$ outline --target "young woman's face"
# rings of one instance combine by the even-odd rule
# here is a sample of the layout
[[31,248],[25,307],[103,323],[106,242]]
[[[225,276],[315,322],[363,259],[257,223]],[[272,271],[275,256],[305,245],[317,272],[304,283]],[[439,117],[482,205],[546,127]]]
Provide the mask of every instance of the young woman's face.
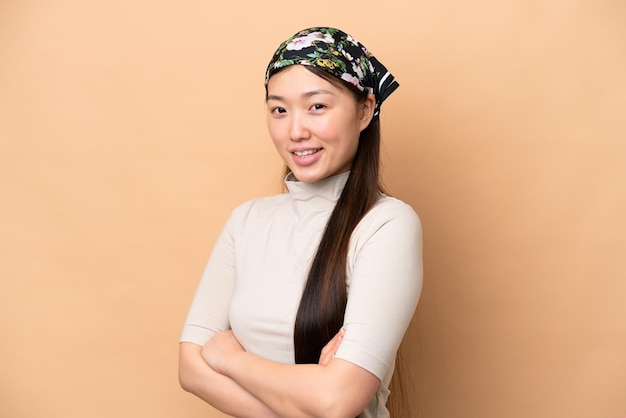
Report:
[[300,65],[293,65],[270,77],[267,89],[268,123],[270,135],[279,154],[298,180],[305,182],[315,182],[330,176],[350,170],[358,145],[360,132],[367,127],[372,117],[375,99],[371,95],[362,103],[358,103],[352,93],[346,89],[339,87],[316,75]]

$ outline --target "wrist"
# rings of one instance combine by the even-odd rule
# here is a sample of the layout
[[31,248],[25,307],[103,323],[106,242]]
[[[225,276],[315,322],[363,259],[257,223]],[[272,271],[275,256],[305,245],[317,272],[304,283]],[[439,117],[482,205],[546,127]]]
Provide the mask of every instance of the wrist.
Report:
[[233,352],[223,358],[221,362],[219,363],[217,371],[221,374],[231,377],[235,374],[237,370],[245,360],[247,352],[243,351],[236,351],[238,352]]

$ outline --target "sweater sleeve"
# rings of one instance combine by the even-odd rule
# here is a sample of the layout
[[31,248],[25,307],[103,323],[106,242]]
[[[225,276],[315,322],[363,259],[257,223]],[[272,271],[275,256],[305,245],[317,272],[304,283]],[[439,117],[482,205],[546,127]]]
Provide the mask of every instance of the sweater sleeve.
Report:
[[233,217],[231,216],[217,240],[198,286],[184,325],[180,341],[203,345],[218,331],[230,329],[229,318],[229,309],[235,283],[235,264],[233,229]]
[[354,231],[348,257],[348,301],[344,320],[345,336],[335,356],[364,368],[382,380],[395,360],[396,353],[416,308],[422,286],[422,233],[419,219],[411,207],[393,198],[385,198],[383,203],[373,208],[364,218]]

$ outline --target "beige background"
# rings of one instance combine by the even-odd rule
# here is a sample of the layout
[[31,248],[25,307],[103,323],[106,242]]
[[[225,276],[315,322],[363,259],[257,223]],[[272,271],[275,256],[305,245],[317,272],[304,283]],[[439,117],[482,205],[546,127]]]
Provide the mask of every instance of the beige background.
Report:
[[262,81],[266,63],[277,44],[300,28],[319,24],[339,26],[361,40],[393,71],[402,86],[383,106],[384,180],[390,192],[413,205],[422,218],[425,235],[425,287],[414,325],[404,345],[414,386],[411,392],[425,418],[511,418],[623,418],[626,414],[626,167],[626,4],[620,0],[399,1],[317,2],[252,1],[66,0],[1,0],[0,9],[0,412],[1,418],[212,417],[222,416],[177,387],[177,338],[198,279],[216,236],[232,208],[249,197],[279,192],[282,168],[266,133]]

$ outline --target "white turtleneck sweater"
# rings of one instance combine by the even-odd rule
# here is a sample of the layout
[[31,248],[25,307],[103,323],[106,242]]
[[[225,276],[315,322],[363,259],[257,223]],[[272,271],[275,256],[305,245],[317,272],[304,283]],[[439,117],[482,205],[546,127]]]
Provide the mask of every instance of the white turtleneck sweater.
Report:
[[[245,203],[234,210],[216,243],[200,282],[183,330],[181,341],[203,345],[217,331],[231,329],[246,351],[277,362],[294,363],[293,329],[300,299],[310,266],[328,219],[350,173],[344,173],[313,183],[300,182],[289,176],[285,182],[289,193],[254,199]],[[388,387],[393,371],[396,352],[414,312],[422,286],[422,239],[420,221],[411,207],[384,194],[354,229],[349,245],[347,267],[348,300],[344,320],[345,336],[335,357],[351,362],[369,371],[382,381],[375,397],[360,416],[364,418],[381,418],[390,417],[385,405],[389,392]]]

